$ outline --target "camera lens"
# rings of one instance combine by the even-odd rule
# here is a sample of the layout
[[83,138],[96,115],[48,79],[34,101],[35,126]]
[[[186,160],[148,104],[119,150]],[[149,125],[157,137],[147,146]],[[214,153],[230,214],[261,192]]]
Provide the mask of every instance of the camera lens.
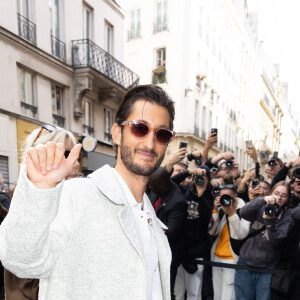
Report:
[[195,157],[195,164],[197,165],[201,165],[202,163],[202,158],[200,157]]
[[195,183],[199,186],[203,186],[205,183],[205,177],[201,175],[197,175],[195,178]]
[[218,188],[214,188],[212,191],[213,195],[215,196],[219,196],[220,192],[220,189]]
[[227,168],[229,169],[233,169],[234,165],[233,166],[233,161],[231,160],[226,160],[226,162],[225,163]]
[[268,163],[269,166],[272,167],[276,166],[276,164],[275,160],[270,160]]
[[276,204],[272,205],[267,205],[265,209],[265,214],[270,217],[273,217],[278,211],[278,205]]
[[220,204],[223,206],[230,206],[231,202],[233,199],[230,195],[225,194],[221,196],[220,200]]
[[293,173],[293,177],[300,178],[300,167],[298,167],[294,169]]

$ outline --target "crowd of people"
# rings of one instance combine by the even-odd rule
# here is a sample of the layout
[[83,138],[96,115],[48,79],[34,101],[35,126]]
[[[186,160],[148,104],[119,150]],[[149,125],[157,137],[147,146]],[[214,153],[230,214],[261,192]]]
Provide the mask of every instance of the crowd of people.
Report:
[[[251,158],[250,168],[242,175],[233,153],[227,152],[208,158],[208,152],[217,141],[217,133],[208,136],[203,152],[195,150],[188,154],[186,148],[179,148],[162,170],[158,170],[151,175],[149,182],[150,191],[149,196],[158,216],[168,228],[166,234],[169,240],[173,256],[171,271],[172,293],[173,299],[187,300],[210,299],[220,300],[235,299],[263,300],[270,299],[300,299],[300,272],[300,268],[299,227],[300,197],[300,155],[283,164],[277,153],[269,160],[266,170],[266,178],[260,174],[261,167],[258,161],[256,148],[252,145],[247,148],[246,152]],[[200,260],[229,264],[228,267],[216,264],[212,267],[202,264]],[[240,269],[231,268],[234,263],[246,267]],[[278,272],[267,271],[280,268]]]
[[[227,152],[211,157],[211,149],[218,141],[217,132],[210,134],[202,152],[194,149],[189,153],[187,143],[183,142],[165,165],[161,165],[168,145],[174,137],[173,126],[175,111],[173,101],[161,88],[153,85],[144,85],[131,89],[123,98],[116,116],[116,121],[112,128],[112,135],[116,148],[117,162],[115,168],[104,166],[87,177],[74,179],[78,174],[81,147],[71,132],[53,125],[44,125],[30,134],[24,144],[20,177],[10,196],[0,202],[0,259],[4,266],[5,300],[33,299],[103,299],[192,300],[207,299],[224,300],[239,299],[243,300],[300,299],[300,155],[284,164],[276,152],[268,162],[265,179],[261,174],[255,147],[250,145],[246,151],[253,163],[245,173],[241,174],[234,153]],[[4,299],[4,289],[2,283],[0,299]]]

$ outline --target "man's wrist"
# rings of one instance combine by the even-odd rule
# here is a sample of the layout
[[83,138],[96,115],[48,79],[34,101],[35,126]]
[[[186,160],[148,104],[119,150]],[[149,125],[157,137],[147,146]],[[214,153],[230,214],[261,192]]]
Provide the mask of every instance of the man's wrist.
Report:
[[239,174],[235,177],[234,176],[234,180],[236,180],[241,177]]

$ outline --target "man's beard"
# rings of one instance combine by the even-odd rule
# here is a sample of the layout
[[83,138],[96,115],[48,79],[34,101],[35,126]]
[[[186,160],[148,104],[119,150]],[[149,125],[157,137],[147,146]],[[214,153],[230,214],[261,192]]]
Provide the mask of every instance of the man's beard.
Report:
[[122,161],[127,169],[133,173],[137,175],[148,177],[160,166],[164,158],[164,154],[160,158],[158,155],[154,150],[142,149],[134,149],[134,154],[135,152],[140,151],[154,155],[157,160],[154,166],[144,166],[133,162],[133,153],[131,149],[126,145],[124,145],[124,139],[122,134],[121,141],[120,149],[121,157]]

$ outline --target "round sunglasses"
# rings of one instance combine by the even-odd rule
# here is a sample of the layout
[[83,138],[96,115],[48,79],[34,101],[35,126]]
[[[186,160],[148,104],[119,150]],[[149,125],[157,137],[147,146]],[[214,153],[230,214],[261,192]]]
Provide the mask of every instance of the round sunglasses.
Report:
[[171,142],[175,136],[175,132],[171,130],[163,128],[152,128],[147,124],[141,121],[131,120],[129,121],[124,121],[120,124],[123,126],[130,125],[132,134],[137,137],[142,138],[146,137],[152,129],[154,131],[154,135],[156,140],[160,143],[165,145]]

